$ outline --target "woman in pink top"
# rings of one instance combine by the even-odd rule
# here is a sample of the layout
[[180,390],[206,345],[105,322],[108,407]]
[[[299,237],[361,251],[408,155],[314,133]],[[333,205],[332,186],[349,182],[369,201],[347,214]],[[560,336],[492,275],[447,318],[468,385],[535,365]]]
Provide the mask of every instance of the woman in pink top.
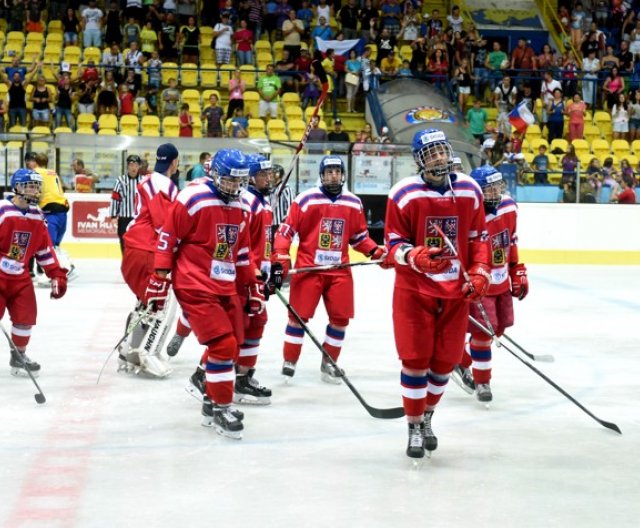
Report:
[[229,102],[227,112],[227,119],[233,117],[236,108],[242,108],[244,111],[244,101],[243,96],[246,84],[241,77],[241,71],[238,67],[234,72],[234,76],[229,80]]
[[569,116],[569,120],[568,129],[569,127],[568,136],[569,142],[575,139],[583,139],[584,127],[584,118],[586,109],[586,105],[582,100],[580,94],[576,93],[573,97],[573,101],[567,106],[565,112]]
[[624,81],[620,75],[618,68],[614,66],[611,68],[611,72],[607,77],[603,86],[603,90],[606,100],[608,109],[611,110],[616,103],[618,99],[619,94],[624,92]]

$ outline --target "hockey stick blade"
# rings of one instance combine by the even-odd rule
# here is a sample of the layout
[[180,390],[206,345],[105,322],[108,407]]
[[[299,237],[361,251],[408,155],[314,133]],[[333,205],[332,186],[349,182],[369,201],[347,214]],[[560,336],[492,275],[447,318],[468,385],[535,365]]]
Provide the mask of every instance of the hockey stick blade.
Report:
[[359,266],[364,266],[383,263],[383,259],[379,259],[377,260],[373,260],[361,262],[338,264],[331,265],[313,266],[292,269],[288,274],[296,274],[309,272],[328,271]]
[[[24,370],[25,370],[38,391],[34,396],[35,401],[39,404],[43,404],[46,402],[46,398],[42,390],[31,372],[23,361]],[[5,336],[12,351],[21,359],[21,355],[17,347],[8,333],[4,327],[4,325],[0,324],[2,331]]]
[[372,417],[382,419],[394,419],[403,417],[405,415],[403,407],[382,409],[374,407],[368,404],[352,384],[342,369],[341,370],[296,311],[280,291],[276,288],[275,292],[280,300],[320,351],[324,359],[332,365],[337,371],[341,373],[341,378],[357,399]]
[[527,361],[521,357],[504,343],[499,341],[499,338],[488,328],[478,321],[471,317],[470,318],[471,322],[488,335],[499,342],[503,348],[534,372],[588,415],[603,426],[616,432],[622,434],[620,429],[616,424],[601,419],[596,416],[572,396],[547,376]]
[[555,360],[554,356],[549,354],[545,354],[541,355],[537,354],[529,353],[516,342],[505,333],[503,333],[501,337],[503,337],[512,344],[523,354],[535,361],[542,362],[554,362]]

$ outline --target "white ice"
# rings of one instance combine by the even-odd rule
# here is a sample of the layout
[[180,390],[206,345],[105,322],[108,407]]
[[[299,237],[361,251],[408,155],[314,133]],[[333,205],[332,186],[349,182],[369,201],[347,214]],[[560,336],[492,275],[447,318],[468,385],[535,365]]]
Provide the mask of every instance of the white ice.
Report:
[[[118,261],[77,261],[80,274],[62,301],[49,300],[48,291],[38,289],[39,315],[28,353],[43,365],[39,382],[48,399],[45,405],[36,404],[30,379],[10,377],[7,351],[0,376],[0,525],[58,527],[182,526],[347,527],[636,527],[640,516],[640,356],[638,346],[640,268],[631,267],[530,266],[531,295],[516,306],[516,326],[507,333],[532,354],[554,354],[556,363],[532,363],[600,418],[620,425],[622,437],[601,426],[506,351],[494,348],[493,405],[487,410],[451,382],[432,423],[439,440],[439,450],[416,471],[406,456],[406,425],[403,419],[386,421],[371,418],[346,387],[326,385],[319,380],[320,353],[307,338],[294,382],[285,386],[279,374],[286,311],[276,297],[269,301],[270,319],[257,372],[258,380],[273,389],[273,404],[266,408],[246,407],[244,440],[229,440],[200,425],[200,405],[183,390],[202,350],[191,336],[173,362],[174,372],[168,380],[153,380],[116,373],[116,357],[112,358],[98,386],[95,381],[104,360],[123,333],[125,318],[134,300],[119,276]],[[378,407],[399,407],[399,367],[393,343],[390,304],[394,273],[371,266],[353,269],[356,280],[356,318],[349,327],[340,365],[369,404]],[[322,340],[326,317],[321,309],[310,326]]]

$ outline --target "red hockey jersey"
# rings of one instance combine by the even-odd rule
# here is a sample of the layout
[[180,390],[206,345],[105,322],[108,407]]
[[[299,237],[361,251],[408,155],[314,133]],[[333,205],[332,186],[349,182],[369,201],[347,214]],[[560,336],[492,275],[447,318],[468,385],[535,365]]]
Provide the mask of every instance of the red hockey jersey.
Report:
[[44,270],[47,276],[50,276],[50,272],[60,267],[51,243],[50,237],[45,224],[44,215],[38,207],[30,206],[25,210],[18,208],[9,198],[0,200],[0,278],[24,278],[29,279],[29,260],[35,255],[36,261]]
[[402,244],[443,247],[443,256],[452,260],[452,266],[446,273],[434,274],[418,274],[409,266],[395,266],[396,274],[395,287],[405,289],[416,290],[424,294],[444,298],[461,298],[464,281],[459,261],[444,243],[433,225],[438,225],[451,241],[467,269],[475,263],[484,263],[489,267],[491,259],[481,190],[475,181],[464,174],[458,173],[451,176],[453,192],[448,188],[442,193],[427,186],[419,176],[405,178],[391,189],[387,204],[385,227],[385,241],[391,258]]
[[251,253],[251,260],[255,266],[269,277],[271,266],[272,228],[273,214],[269,199],[251,187],[242,194],[241,200],[248,210],[250,219],[249,226]]
[[[361,200],[351,192],[344,191],[338,196],[327,195],[319,187],[305,191],[297,196],[290,208],[287,217],[279,228],[274,242],[275,250],[281,252],[288,252],[294,236],[298,234],[299,244],[295,266],[300,267],[341,264],[349,262],[348,250],[350,246],[358,252],[368,255],[377,247],[377,243],[370,238]],[[331,271],[331,273],[350,273],[349,268]]]
[[485,214],[491,249],[491,284],[487,295],[497,295],[510,290],[509,273],[509,267],[518,263],[518,254],[516,229],[517,219],[517,205],[511,197],[503,195],[500,203],[494,212]]
[[176,199],[178,191],[174,183],[167,177],[154,171],[142,180],[137,189],[135,204],[135,219],[130,223],[124,236],[125,245],[131,248],[148,251],[153,251],[157,244],[158,234],[164,222],[171,204]]
[[175,288],[194,289],[217,295],[232,295],[236,293],[236,282],[247,285],[256,282],[256,268],[250,259],[249,212],[241,201],[233,201],[227,204],[219,196],[211,181],[188,186],[180,192],[166,219],[159,236],[154,263],[155,269],[172,269],[172,281]]

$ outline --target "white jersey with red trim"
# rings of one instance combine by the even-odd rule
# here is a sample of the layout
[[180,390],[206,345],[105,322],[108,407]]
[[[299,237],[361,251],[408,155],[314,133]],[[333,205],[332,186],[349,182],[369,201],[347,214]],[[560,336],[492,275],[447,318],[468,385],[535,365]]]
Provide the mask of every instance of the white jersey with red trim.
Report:
[[174,183],[166,176],[157,172],[153,172],[142,180],[138,186],[135,201],[135,215],[133,221],[129,224],[123,239],[127,247],[148,251],[153,251],[157,244],[158,235],[167,215],[171,205],[175,200],[178,194],[178,190]]
[[226,203],[218,193],[213,183],[209,182],[188,186],[180,192],[161,230],[158,241],[154,264],[155,269],[172,269],[172,281],[175,288],[198,290],[216,295],[236,295],[236,282],[243,286],[256,282],[256,269],[250,259],[249,212],[246,206],[239,200]]
[[450,187],[437,190],[426,184],[420,176],[409,177],[402,180],[391,189],[388,198],[385,225],[385,241],[391,258],[402,245],[443,247],[442,256],[452,260],[452,266],[447,272],[438,274],[419,274],[409,266],[397,265],[395,287],[414,291],[442,298],[461,298],[464,280],[459,261],[452,253],[434,227],[438,225],[451,241],[466,268],[477,263],[490,264],[490,251],[484,211],[482,191],[475,181],[462,173],[452,173]]
[[255,266],[263,273],[269,276],[271,268],[272,230],[273,215],[269,197],[264,195],[251,186],[242,195],[241,199],[249,211],[250,220],[249,223],[249,228],[251,243],[251,259]]
[[491,283],[487,295],[498,295],[510,290],[509,273],[509,267],[518,263],[518,254],[516,229],[517,221],[517,205],[511,197],[503,195],[500,204],[492,211],[486,214],[486,219],[491,249]]
[[[303,192],[296,197],[289,210],[287,217],[278,229],[274,244],[276,251],[288,253],[293,237],[297,234],[299,238],[296,266],[301,267],[344,264],[349,262],[348,247],[368,256],[378,245],[370,238],[361,200],[351,192],[345,191],[336,196],[325,193],[320,186]],[[349,268],[332,271],[332,273],[350,273]]]
[[60,268],[55,252],[52,247],[50,236],[47,230],[43,213],[37,206],[31,205],[26,209],[18,208],[9,198],[0,200],[0,278],[5,279],[16,278],[29,279],[29,261],[34,255],[37,262],[44,270],[48,277],[52,271]]

